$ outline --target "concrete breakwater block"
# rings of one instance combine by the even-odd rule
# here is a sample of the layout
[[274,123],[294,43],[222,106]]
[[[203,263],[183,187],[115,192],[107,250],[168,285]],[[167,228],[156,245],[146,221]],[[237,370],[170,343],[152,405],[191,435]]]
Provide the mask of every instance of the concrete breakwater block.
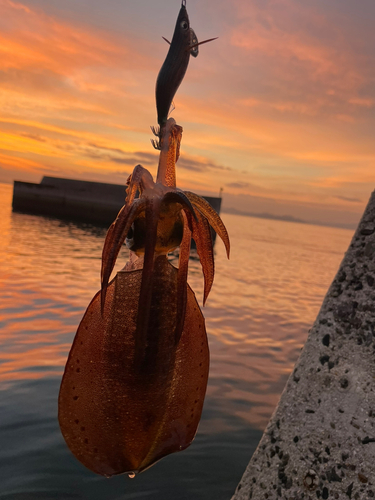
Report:
[[[18,181],[14,181],[13,198],[12,206],[14,211],[57,217],[69,220],[78,221],[101,225],[108,227],[115,219],[119,211],[125,202],[127,185],[121,185],[44,176],[40,184]],[[221,204],[221,197],[207,197],[206,201],[220,214]],[[215,241],[216,234],[212,229],[212,236]]]
[[373,193],[355,234],[330,288],[300,356],[282,394],[278,405],[251,460],[231,500],[280,500],[336,499],[370,500],[375,497],[375,193]]

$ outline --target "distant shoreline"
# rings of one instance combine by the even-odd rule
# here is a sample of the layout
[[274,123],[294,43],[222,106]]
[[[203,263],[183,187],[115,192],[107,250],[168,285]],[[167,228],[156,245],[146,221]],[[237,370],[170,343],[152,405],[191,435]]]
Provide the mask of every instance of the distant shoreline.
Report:
[[297,218],[290,215],[280,215],[280,216],[267,213],[263,213],[247,212],[241,211],[232,207],[222,207],[220,212],[236,215],[252,217],[264,219],[274,220],[287,222],[298,223],[321,226],[326,227],[333,227],[341,229],[355,230],[357,226],[357,223],[351,224],[330,223],[326,223],[319,221],[309,221]]

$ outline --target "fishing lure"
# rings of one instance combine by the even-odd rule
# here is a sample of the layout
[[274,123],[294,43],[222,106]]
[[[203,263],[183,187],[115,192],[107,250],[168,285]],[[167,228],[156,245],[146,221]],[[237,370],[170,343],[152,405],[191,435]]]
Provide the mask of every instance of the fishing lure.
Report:
[[[204,319],[193,292],[187,283],[188,264],[191,238],[195,240],[204,276],[204,303],[209,293],[214,279],[214,261],[210,228],[210,224],[224,242],[229,257],[229,240],[227,232],[219,216],[205,200],[194,193],[176,188],[175,164],[178,159],[182,130],[171,118],[166,123],[160,154],[156,183],[149,172],[140,165],[136,166],[128,182],[126,201],[107,233],[102,253],[102,286],[89,305],[79,326],[66,364],[59,395],[59,421],[62,433],[71,451],[89,469],[106,477],[127,472],[131,478],[168,454],[185,449],[193,440],[201,415],[208,377],[209,353]],[[109,282],[114,265],[124,241],[130,249],[130,259],[122,270]],[[178,270],[168,260],[166,254],[178,246],[180,250]]]
[[170,45],[169,51],[157,77],[156,86],[157,119],[159,127],[159,131],[152,127],[153,133],[160,139],[152,142],[156,149],[160,149],[160,141],[163,135],[163,130],[167,121],[169,112],[174,96],[184,77],[189,63],[190,55],[194,57],[198,57],[198,46],[216,39],[215,37],[199,43],[194,31],[190,26],[189,19],[186,8],[186,1],[183,0],[177,19],[172,41],[171,43],[163,37]]

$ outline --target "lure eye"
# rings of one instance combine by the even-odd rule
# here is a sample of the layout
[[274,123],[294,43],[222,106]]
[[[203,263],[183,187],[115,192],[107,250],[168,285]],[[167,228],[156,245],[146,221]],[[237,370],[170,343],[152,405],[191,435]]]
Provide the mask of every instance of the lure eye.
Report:
[[189,26],[187,21],[183,20],[180,24],[180,25],[184,30],[188,29]]

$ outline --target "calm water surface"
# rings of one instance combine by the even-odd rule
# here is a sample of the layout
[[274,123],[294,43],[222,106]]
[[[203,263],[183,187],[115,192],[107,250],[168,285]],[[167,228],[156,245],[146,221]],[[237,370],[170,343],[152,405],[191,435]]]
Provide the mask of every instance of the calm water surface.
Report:
[[[222,243],[217,241],[215,283],[204,311],[211,352],[210,378],[202,418],[195,441],[187,451],[169,456],[135,479],[121,476],[107,480],[87,471],[69,452],[60,433],[57,421],[57,396],[65,362],[77,327],[85,309],[99,286],[100,260],[105,230],[88,225],[79,225],[42,217],[11,213],[12,186],[0,185],[0,395],[0,498],[12,500],[63,499],[141,499],[224,500],[230,498],[258,442],[289,375],[352,236],[353,231],[221,214],[231,238],[231,260],[227,261]],[[202,280],[199,261],[191,259],[189,281],[198,298],[202,303]],[[123,266],[127,258],[125,249],[119,260],[119,267]]]

